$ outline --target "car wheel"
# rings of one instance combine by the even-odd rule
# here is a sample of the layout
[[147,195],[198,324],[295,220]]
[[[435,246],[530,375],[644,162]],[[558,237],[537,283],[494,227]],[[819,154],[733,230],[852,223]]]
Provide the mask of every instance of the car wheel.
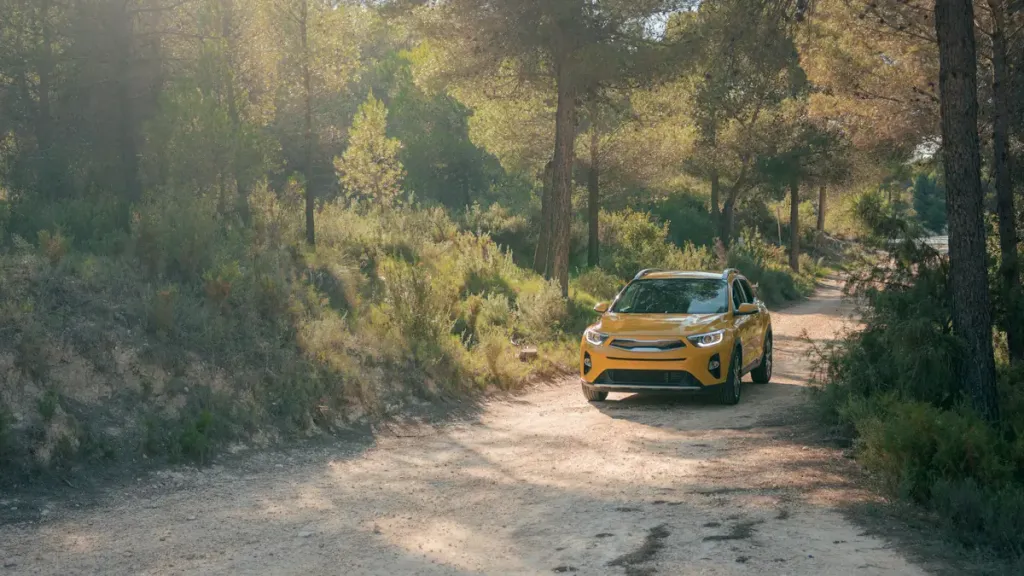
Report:
[[602,402],[606,400],[608,396],[608,392],[597,391],[589,388],[585,385],[582,385],[582,389],[584,397],[590,402]]
[[735,405],[739,403],[741,396],[742,387],[741,362],[741,353],[736,349],[730,362],[729,371],[726,382],[722,386],[720,400],[722,404],[729,405]]
[[764,352],[759,366],[751,372],[753,382],[760,384],[766,384],[770,382],[772,376],[773,364],[773,339],[771,334],[768,334],[765,341]]

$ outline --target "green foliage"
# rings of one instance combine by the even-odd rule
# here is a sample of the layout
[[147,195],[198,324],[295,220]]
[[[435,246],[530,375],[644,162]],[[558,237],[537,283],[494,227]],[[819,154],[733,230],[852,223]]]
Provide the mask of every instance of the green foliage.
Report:
[[668,223],[670,240],[678,246],[689,244],[700,246],[711,246],[719,231],[703,199],[689,193],[677,193],[651,205],[651,214],[659,220]]
[[758,296],[770,305],[776,305],[808,296],[815,289],[815,272],[814,267],[802,269],[802,274],[796,276],[786,264],[787,258],[784,249],[768,243],[757,233],[745,232],[728,250],[728,266],[739,269],[757,288]]
[[218,223],[216,199],[208,196],[196,196],[177,190],[152,195],[140,206],[133,230],[135,251],[144,269],[154,278],[169,278],[181,280],[197,279],[213,265],[219,248],[224,248],[226,230]]
[[541,284],[539,289],[534,290],[521,294],[517,303],[517,312],[520,323],[519,330],[531,343],[538,344],[556,340],[561,332],[566,329],[570,318],[569,311],[566,300],[562,297],[560,288],[554,282],[546,282]]
[[945,190],[934,175],[920,174],[914,180],[912,189],[913,207],[918,219],[927,230],[936,233],[942,233],[946,226],[946,198]]
[[[11,351],[23,377],[43,383],[52,378],[51,346],[58,346],[73,358],[86,357],[95,368],[90,385],[117,401],[77,400],[69,403],[52,392],[31,400],[40,419],[57,422],[68,406],[75,406],[77,421],[123,421],[117,448],[92,439],[84,425],[68,429],[68,444],[40,467],[140,448],[150,457],[208,462],[224,442],[247,437],[259,429],[283,436],[335,430],[358,408],[375,417],[385,416],[411,394],[428,397],[442,393],[469,395],[491,386],[514,390],[535,375],[560,373],[578,334],[591,319],[592,297],[566,302],[557,287],[522,269],[489,236],[465,232],[441,209],[363,210],[328,204],[320,215],[320,243],[316,253],[302,251],[301,204],[260,187],[250,197],[251,231],[233,232],[210,220],[209,203],[186,201],[188,195],[172,194],[143,203],[127,256],[81,255],[73,245],[57,267],[40,250],[23,242],[15,253],[0,254],[0,286],[9,296],[0,307],[1,326],[18,326],[13,338],[0,338],[0,352]],[[514,342],[540,345],[543,351],[537,362],[521,363]],[[25,455],[30,436],[20,429],[10,432],[15,454]],[[123,371],[148,375],[135,391],[126,383]],[[115,356],[115,350],[138,350],[137,356]]]
[[[459,0],[420,10],[422,30],[381,15],[379,3],[313,3],[280,19],[279,2],[256,2],[240,11],[229,2],[196,2],[189,19],[175,6],[153,6],[154,30],[86,3],[67,3],[42,11],[30,0],[4,2],[0,79],[27,79],[34,89],[6,91],[0,118],[0,356],[13,358],[16,370],[0,392],[18,391],[16,413],[33,417],[0,425],[19,458],[53,454],[41,467],[115,451],[141,450],[153,457],[207,462],[227,440],[331,432],[365,413],[377,419],[401,408],[409,396],[470,395],[490,386],[508,389],[575,364],[574,348],[598,298],[609,298],[641,268],[715,270],[725,265],[709,249],[717,232],[705,196],[712,167],[722,178],[722,194],[736,200],[741,228],[775,225],[763,199],[776,193],[758,166],[818,142],[805,124],[806,84],[788,29],[749,2],[708,3],[682,14],[678,0],[603,3],[597,12],[576,1],[542,2],[524,13],[520,2]],[[580,192],[591,150],[599,162],[602,202],[645,209],[601,213],[603,269],[577,270],[569,299],[522,264],[531,263],[538,239],[542,171],[553,155],[556,67],[577,92],[579,129],[598,138],[578,144]],[[781,266],[781,252],[761,243],[734,252],[774,302],[806,292],[808,275],[794,277]],[[695,48],[684,53],[659,42],[641,22],[671,11],[666,37]],[[103,29],[133,49],[114,51],[82,32]],[[317,246],[305,244],[305,198],[312,198]],[[92,422],[118,423],[117,446],[89,430]],[[35,447],[31,431],[43,421],[62,431]],[[586,223],[579,203],[569,225],[576,239],[585,237]],[[541,358],[521,363],[516,347],[537,344]],[[808,130],[788,130],[785,150],[771,147],[779,132],[794,125]],[[568,22],[569,43],[545,23]],[[69,367],[86,383],[66,387]],[[733,75],[705,75],[703,69],[733,69]]]
[[885,241],[921,236],[922,232],[918,224],[909,218],[907,205],[898,199],[891,201],[886,197],[881,189],[867,190],[857,198],[854,207],[854,214],[867,229],[869,233],[867,240],[871,239]]
[[[1024,489],[1024,443],[1020,439],[1024,424],[1024,396],[1019,372],[1001,368],[1002,424],[993,428],[966,407],[955,369],[963,348],[951,330],[951,307],[947,287],[948,265],[946,260],[911,237],[890,244],[890,259],[880,265],[867,267],[851,280],[851,290],[865,302],[860,314],[865,328],[819,348],[817,378],[822,385],[816,399],[825,421],[856,437],[859,459],[885,482],[893,492],[932,507],[963,543],[988,547],[1009,555],[1024,554],[1022,493]],[[877,197],[865,201],[877,230],[890,231],[905,226],[891,213],[880,209]]]
[[602,266],[604,270],[624,280],[633,278],[640,270],[649,268],[670,269],[705,270],[713,266],[713,260],[708,250],[688,244],[681,249],[670,242],[668,226],[656,223],[649,214],[628,210],[617,212],[601,212],[601,224]]
[[513,214],[509,209],[499,204],[491,204],[485,210],[480,204],[476,203],[467,208],[462,215],[460,224],[464,230],[481,235],[488,235],[499,245],[508,249],[515,255],[532,254],[535,243],[529,220],[525,216]]
[[604,301],[610,301],[615,297],[625,284],[621,278],[604,271],[602,268],[591,268],[580,274],[575,280],[575,286],[584,292]]
[[344,191],[349,199],[355,201],[367,201],[377,206],[388,207],[398,202],[403,192],[404,169],[398,157],[402,144],[399,140],[387,137],[387,110],[383,102],[377,100],[371,91],[365,103],[360,106],[350,131],[348,149],[335,163]]

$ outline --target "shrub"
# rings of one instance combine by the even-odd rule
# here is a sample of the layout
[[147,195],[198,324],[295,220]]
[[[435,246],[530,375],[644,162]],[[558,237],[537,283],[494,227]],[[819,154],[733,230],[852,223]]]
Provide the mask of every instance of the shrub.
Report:
[[793,273],[786,263],[788,258],[783,249],[766,242],[758,233],[747,233],[743,234],[728,250],[728,266],[739,269],[750,281],[758,286],[758,296],[770,305],[774,305],[808,296],[814,289],[814,275],[816,270],[805,271],[799,275]]
[[556,340],[569,321],[569,313],[566,301],[561,294],[561,290],[555,281],[541,284],[540,289],[521,294],[518,300],[517,313],[519,320],[519,324],[524,336],[532,343],[537,344]]
[[535,242],[529,220],[525,216],[512,214],[508,209],[499,204],[492,204],[485,209],[478,204],[472,204],[462,215],[460,224],[463,229],[471,233],[489,236],[500,246],[504,247],[513,254],[523,255],[526,259],[532,257],[535,246]]
[[698,270],[714,268],[714,261],[708,249],[689,244],[684,245],[681,249],[668,240],[668,226],[653,221],[651,215],[630,210],[618,212],[601,212],[602,268],[622,280],[632,279],[639,270],[650,268]]
[[67,254],[70,248],[70,241],[58,231],[52,233],[47,230],[39,230],[38,237],[40,249],[44,255],[52,265],[56,265],[60,263]]
[[717,229],[703,198],[687,192],[672,195],[658,202],[651,204],[650,212],[660,220],[668,223],[669,238],[678,246],[684,246],[690,244],[701,246],[710,246],[718,233]]
[[673,252],[673,247],[668,241],[668,231],[666,226],[657,224],[651,220],[650,215],[629,210],[614,213],[602,212],[600,233],[603,252],[602,258],[605,268],[611,273],[623,279],[631,278],[643,268],[663,267]]
[[[592,317],[590,296],[582,294],[567,302],[557,286],[522,268],[489,236],[464,231],[440,209],[354,210],[330,203],[319,213],[317,250],[304,247],[300,202],[287,191],[277,194],[259,184],[248,199],[251,227],[241,232],[225,226],[208,200],[173,191],[147,199],[140,207],[125,256],[89,254],[69,244],[58,266],[49,265],[46,252],[21,240],[0,257],[0,351],[12,355],[20,369],[49,389],[68,391],[48,373],[52,349],[85,356],[94,372],[90,388],[104,391],[110,402],[51,395],[32,399],[16,410],[69,423],[67,447],[52,463],[110,453],[111,447],[79,421],[119,422],[117,450],[143,450],[150,457],[207,462],[224,442],[259,434],[273,440],[295,434],[333,430],[363,413],[380,418],[400,409],[410,395],[473,394],[485,387],[516,388],[535,375],[560,373],[581,324]],[[15,445],[3,458],[30,461],[29,435],[5,417],[3,432]],[[515,342],[535,343],[542,352],[536,362],[519,362]]]
[[145,270],[154,277],[189,281],[198,279],[216,260],[217,254],[227,240],[223,230],[217,221],[215,199],[202,196],[193,196],[184,192],[172,190],[150,196],[139,209],[133,228],[136,252]]
[[[894,492],[934,509],[957,537],[968,545],[984,545],[1007,555],[1024,555],[1024,443],[1024,396],[1019,371],[1000,367],[1001,425],[992,427],[967,408],[954,366],[963,349],[950,329],[951,323],[946,261],[911,238],[891,244],[890,259],[856,273],[848,289],[862,299],[863,330],[819,347],[816,378],[821,385],[815,399],[825,420],[856,437],[859,459]],[[882,214],[880,230],[888,233],[909,229],[891,214]]]
[[606,272],[600,268],[592,268],[578,275],[575,280],[575,284],[578,289],[601,300],[608,301],[614,298],[625,284],[620,278]]

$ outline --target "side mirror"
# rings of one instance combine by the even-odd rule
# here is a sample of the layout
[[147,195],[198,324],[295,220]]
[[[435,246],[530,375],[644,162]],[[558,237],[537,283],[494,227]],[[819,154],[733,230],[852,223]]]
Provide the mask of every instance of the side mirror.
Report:
[[606,302],[600,302],[594,306],[594,311],[600,314],[603,314],[607,312],[609,308],[609,304]]
[[738,316],[743,316],[754,315],[759,314],[760,308],[756,304],[750,303],[744,303],[739,306],[735,313]]

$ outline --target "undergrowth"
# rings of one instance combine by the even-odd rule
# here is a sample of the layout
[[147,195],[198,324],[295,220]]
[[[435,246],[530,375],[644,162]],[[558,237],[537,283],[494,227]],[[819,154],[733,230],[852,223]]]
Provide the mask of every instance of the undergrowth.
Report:
[[[475,395],[489,388],[513,390],[533,379],[565,373],[574,362],[572,352],[580,332],[592,320],[595,297],[575,289],[567,302],[557,287],[519,266],[489,235],[467,230],[439,209],[358,210],[335,204],[323,206],[318,219],[318,246],[314,251],[303,246],[300,198],[277,195],[263,186],[251,195],[247,228],[222,221],[214,204],[169,190],[152,197],[137,209],[130,239],[117,251],[80,249],[58,230],[39,235],[35,244],[15,236],[0,252],[0,375],[0,471],[9,480],[91,460],[94,455],[204,462],[229,442],[269,443],[294,435],[322,434],[397,413],[412,401]],[[537,346],[538,358],[524,362],[518,357],[521,346]]]
[[950,534],[968,546],[988,549],[1010,558],[1024,557],[1024,390],[1022,374],[1005,363],[1005,348],[999,355],[1001,421],[995,427],[983,421],[969,407],[956,375],[963,348],[953,332],[948,287],[948,260],[917,240],[917,228],[894,217],[879,205],[865,206],[864,217],[888,251],[889,258],[864,268],[851,279],[849,291],[862,302],[863,329],[818,348],[815,401],[824,422],[840,433],[854,438],[858,458],[891,493],[931,508],[946,525]]
[[[116,458],[207,462],[228,443],[269,444],[288,438],[330,433],[400,413],[413,403],[453,397],[473,397],[488,389],[515,390],[532,380],[569,373],[575,365],[579,334],[595,319],[594,304],[612,298],[640,268],[709,270],[737,265],[760,286],[762,297],[772,304],[798,298],[813,289],[815,262],[805,261],[805,274],[793,275],[784,264],[784,254],[755,235],[746,236],[725,256],[694,244],[674,245],[667,226],[641,211],[602,213],[602,267],[577,271],[566,300],[557,286],[517,263],[510,247],[526,246],[525,221],[499,208],[472,207],[456,218],[442,209],[407,205],[372,208],[329,203],[318,209],[316,249],[305,246],[302,198],[295,185],[276,193],[263,184],[250,192],[244,215],[224,211],[214,196],[167,189],[152,193],[134,211],[129,232],[79,243],[66,229],[85,235],[90,225],[74,220],[74,206],[52,209],[62,224],[24,239],[12,233],[0,247],[0,409],[0,472],[9,480]],[[537,355],[519,356],[524,346],[537,349]],[[87,211],[86,219],[106,217]]]

